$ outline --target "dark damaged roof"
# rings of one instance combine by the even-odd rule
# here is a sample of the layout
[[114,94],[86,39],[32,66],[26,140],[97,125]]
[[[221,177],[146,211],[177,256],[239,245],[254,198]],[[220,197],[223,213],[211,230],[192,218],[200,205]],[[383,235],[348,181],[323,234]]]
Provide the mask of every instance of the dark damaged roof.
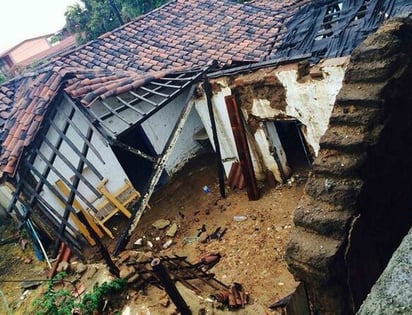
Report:
[[24,148],[32,142],[39,128],[48,107],[63,88],[71,97],[86,105],[99,97],[106,97],[134,89],[148,80],[165,74],[163,70],[204,65],[215,59],[222,66],[238,61],[256,62],[264,58],[273,46],[272,40],[284,23],[305,1],[256,1],[256,5],[252,4],[240,4],[219,0],[176,0],[169,3],[75,50],[55,58],[39,72],[27,75],[9,82],[0,88],[0,135],[1,147],[0,172],[13,175]]
[[309,54],[316,60],[323,58],[339,57],[351,54],[352,50],[357,46],[366,38],[368,34],[375,32],[384,20],[395,16],[412,14],[412,0],[340,0],[336,1],[324,0],[318,0],[309,4],[302,10],[297,11],[292,19],[286,23],[287,35],[282,34],[281,44],[269,54],[268,58],[290,57]]
[[222,65],[227,65],[237,61],[259,61],[269,54],[276,36],[285,22],[294,12],[308,1],[257,1],[245,4],[240,4],[225,0],[176,0],[169,3],[113,31],[108,33],[59,59],[56,64],[60,66],[67,65],[74,67],[98,68],[111,70],[154,71],[177,66],[197,66],[206,64],[212,60],[216,60]]
[[139,74],[128,71],[119,71],[115,73],[104,70],[94,70],[64,67],[54,67],[54,68],[21,78],[5,86],[0,87],[1,96],[0,103],[0,109],[4,109],[0,114],[1,119],[6,112],[3,128],[0,133],[1,149],[0,169],[2,173],[13,174],[24,147],[28,146],[33,140],[48,108],[59,92],[61,88],[73,99],[87,106],[98,97],[104,99],[113,95],[124,93],[171,73],[183,69],[174,69],[144,74]]

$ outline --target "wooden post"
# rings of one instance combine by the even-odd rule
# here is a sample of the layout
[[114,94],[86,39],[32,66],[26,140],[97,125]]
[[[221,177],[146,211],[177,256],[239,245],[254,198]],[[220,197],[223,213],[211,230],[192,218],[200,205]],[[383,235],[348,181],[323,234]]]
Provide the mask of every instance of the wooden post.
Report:
[[191,315],[192,313],[188,306],[174,284],[166,268],[164,267],[159,258],[152,259],[151,265],[156,275],[159,279],[161,283],[164,287],[167,293],[175,305],[179,312],[183,315]]
[[213,139],[215,146],[215,150],[217,158],[217,163],[218,175],[219,181],[220,193],[223,198],[226,198],[225,185],[225,173],[224,168],[222,163],[222,159],[219,141],[218,138],[216,123],[213,109],[212,98],[212,91],[209,82],[205,74],[203,82],[203,86],[206,96],[210,120],[212,129]]
[[240,110],[233,95],[230,95],[225,97],[226,106],[228,111],[230,121],[236,145],[240,163],[242,171],[245,181],[249,200],[259,200],[259,193],[256,179],[251,158],[249,148],[245,131],[241,115]]

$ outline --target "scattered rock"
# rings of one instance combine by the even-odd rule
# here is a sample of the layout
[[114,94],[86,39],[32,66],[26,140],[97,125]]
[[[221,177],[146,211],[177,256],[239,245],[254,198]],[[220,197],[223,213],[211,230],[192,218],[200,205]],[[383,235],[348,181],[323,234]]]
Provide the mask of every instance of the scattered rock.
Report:
[[130,278],[134,275],[136,271],[134,267],[132,266],[121,266],[120,268],[120,272],[119,277],[126,280]]
[[165,250],[166,249],[170,247],[172,245],[173,241],[174,240],[170,239],[166,241],[162,246]]
[[203,232],[199,235],[199,239],[198,239],[200,243],[206,243],[208,241],[209,237],[209,235],[207,233]]
[[20,283],[20,287],[25,290],[28,289],[34,289],[38,287],[41,283],[38,281],[24,281]]
[[143,238],[141,238],[137,239],[134,243],[134,245],[138,246],[142,246],[143,244]]
[[153,223],[152,222],[152,226],[156,228],[157,230],[161,230],[165,228],[170,225],[170,221],[165,219],[160,219],[158,220]]
[[63,262],[60,262],[56,270],[58,274],[60,272],[65,272],[69,270],[69,263],[65,261],[61,261]]
[[163,298],[159,300],[159,304],[164,307],[166,308],[170,305],[170,301],[168,297],[166,296],[164,297]]
[[91,279],[97,271],[97,270],[96,266],[91,265],[89,266],[88,266],[87,270],[84,276],[85,279]]
[[30,264],[32,262],[32,258],[25,258],[23,262],[25,263],[23,264]]
[[75,264],[74,269],[75,273],[80,274],[84,273],[87,270],[87,266],[84,264],[80,262],[79,262]]
[[135,273],[128,279],[127,280],[128,283],[132,283],[136,281],[139,277],[139,274],[137,273]]
[[178,228],[176,223],[173,223],[171,227],[167,230],[166,235],[166,236],[173,237],[174,237],[177,231],[177,227]]

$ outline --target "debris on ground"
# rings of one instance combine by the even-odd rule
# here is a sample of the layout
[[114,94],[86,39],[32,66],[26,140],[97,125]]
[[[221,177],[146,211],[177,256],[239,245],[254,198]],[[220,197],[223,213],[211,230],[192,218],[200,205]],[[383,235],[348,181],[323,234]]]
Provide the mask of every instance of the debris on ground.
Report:
[[248,292],[244,291],[241,284],[234,282],[228,290],[222,291],[215,295],[213,297],[224,306],[228,307],[230,311],[231,310],[235,310],[240,308],[244,308],[248,304],[252,304],[252,302]]

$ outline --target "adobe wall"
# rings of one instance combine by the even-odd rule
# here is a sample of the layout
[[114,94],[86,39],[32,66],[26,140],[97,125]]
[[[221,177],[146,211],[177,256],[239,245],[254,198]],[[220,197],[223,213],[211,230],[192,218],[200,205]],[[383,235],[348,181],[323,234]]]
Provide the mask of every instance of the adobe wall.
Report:
[[392,254],[412,224],[410,213],[412,190],[412,96],[410,83],[412,79],[412,21],[408,19],[396,19],[386,23],[374,34],[368,37],[353,53],[346,72],[343,86],[337,97],[329,123],[329,128],[321,139],[319,154],[313,165],[313,170],[305,188],[305,193],[295,211],[294,220],[295,225],[285,256],[290,268],[296,279],[306,282],[313,312],[319,314],[350,314],[355,312],[386,265]]

